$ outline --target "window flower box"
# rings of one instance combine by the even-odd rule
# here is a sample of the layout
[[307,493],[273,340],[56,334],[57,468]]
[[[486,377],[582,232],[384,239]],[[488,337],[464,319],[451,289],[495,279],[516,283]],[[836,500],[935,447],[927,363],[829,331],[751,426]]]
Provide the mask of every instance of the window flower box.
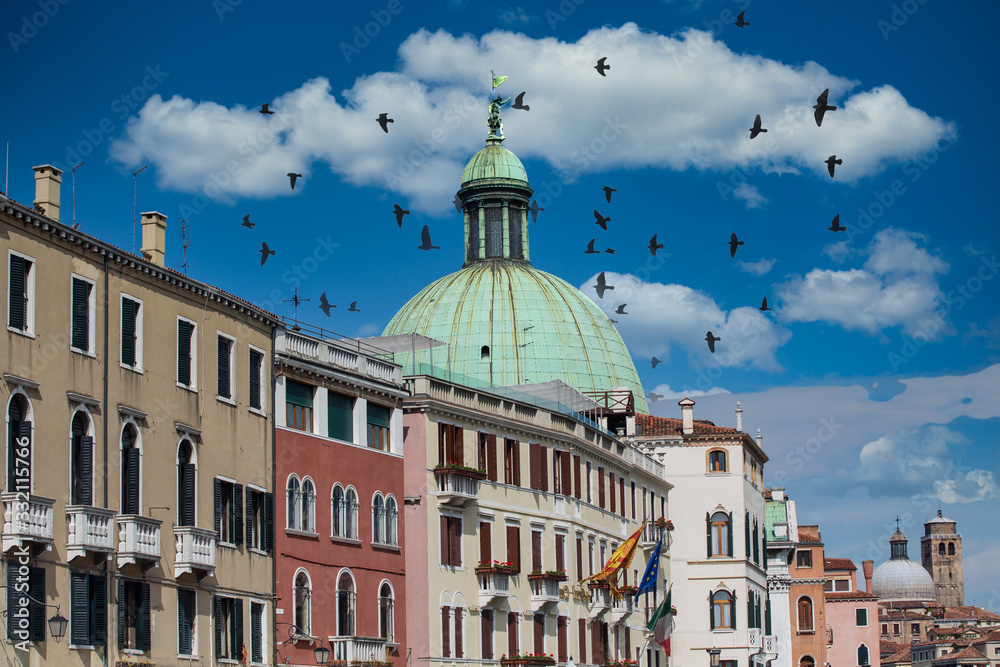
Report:
[[503,667],[549,667],[555,664],[555,659],[553,655],[537,654],[523,654],[525,655],[502,656],[500,662]]
[[587,583],[590,590],[605,589],[610,590],[611,586],[609,582],[605,581],[591,581]]
[[459,464],[456,462],[450,462],[446,464],[439,464],[434,468],[434,472],[437,476],[452,474],[460,476],[467,477],[478,480],[483,480],[487,478],[487,474],[485,470]]
[[565,571],[555,570],[551,570],[544,572],[537,570],[530,572],[527,577],[529,581],[551,581],[564,582],[568,580],[568,577]]
[[657,526],[666,530],[670,531],[674,530],[674,526],[671,520],[666,519],[662,516],[657,519],[654,522]]
[[519,569],[515,567],[512,563],[494,560],[495,561],[480,561],[479,565],[475,568],[476,574],[498,574],[511,576],[519,574]]
[[638,586],[622,586],[617,589],[621,595],[627,597],[634,597],[638,589]]

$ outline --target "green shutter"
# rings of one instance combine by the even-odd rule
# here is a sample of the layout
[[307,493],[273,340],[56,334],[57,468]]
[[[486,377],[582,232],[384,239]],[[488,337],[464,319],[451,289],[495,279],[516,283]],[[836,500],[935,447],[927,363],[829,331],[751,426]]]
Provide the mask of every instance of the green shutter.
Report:
[[250,354],[249,383],[250,407],[254,409],[260,409],[261,405],[260,398],[260,383],[261,379],[260,374],[262,354],[251,349]]
[[76,278],[72,279],[72,346],[77,349],[89,352],[89,297],[92,286],[88,282]]
[[348,442],[353,442],[353,412],[354,398],[339,394],[328,392],[328,437]]
[[711,631],[715,629],[714,608],[714,594],[710,594],[708,599],[709,603],[709,609],[710,627]]
[[733,541],[733,516],[732,512],[728,512],[728,517],[727,529],[728,537],[728,554],[730,557],[734,556]]
[[177,381],[182,385],[187,386],[191,386],[191,342],[193,325],[183,320],[178,320],[178,359],[177,357],[178,370]]
[[104,647],[106,643],[107,621],[107,591],[106,580],[103,575],[90,575],[90,602],[91,610],[90,621],[91,625],[90,632],[90,645]]
[[44,642],[46,633],[45,582],[45,569],[38,567],[30,567],[29,572],[29,595],[33,599],[30,603],[30,618],[29,639],[34,642]]
[[21,331],[26,330],[26,300],[26,280],[28,271],[31,263],[18,256],[10,255],[9,307],[9,325],[14,329]]
[[251,662],[258,663],[262,662],[262,622],[263,606],[258,604],[251,603]]
[[217,392],[220,397],[227,398],[231,398],[230,383],[230,374],[231,376],[230,361],[231,341],[223,337],[219,336],[217,345],[218,367],[218,373]]
[[710,513],[706,512],[706,524],[707,546],[707,557],[712,557],[713,553],[712,544],[712,533],[711,518]]
[[76,645],[90,645],[90,614],[89,575],[82,573],[70,573],[70,599],[71,603],[70,620],[70,641]]
[[750,527],[750,516],[748,510],[745,515],[745,546],[746,550],[745,555],[746,560],[750,560],[752,548],[751,544]]
[[369,403],[367,407],[367,423],[386,428],[390,427],[390,409],[382,406]]
[[137,639],[138,649],[142,651],[146,651],[150,650],[151,644],[151,615],[150,584],[146,583],[140,583],[141,591],[141,604],[137,621]]
[[136,360],[136,315],[137,303],[125,297],[122,297],[121,306],[121,363],[130,367],[134,367]]
[[313,387],[308,385],[289,380],[286,380],[286,386],[285,390],[286,402],[290,403],[311,409],[313,404]]
[[192,653],[191,648],[191,622],[192,608],[191,591],[181,589],[177,591],[178,599],[178,653],[181,655],[189,655]]

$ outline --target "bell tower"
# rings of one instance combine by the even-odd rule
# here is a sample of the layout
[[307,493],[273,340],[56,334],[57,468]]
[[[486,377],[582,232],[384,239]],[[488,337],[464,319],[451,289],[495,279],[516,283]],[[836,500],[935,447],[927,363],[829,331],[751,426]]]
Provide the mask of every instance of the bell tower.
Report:
[[964,594],[962,548],[961,535],[957,533],[956,522],[944,517],[939,509],[936,517],[925,523],[925,533],[921,538],[921,556],[922,564],[934,580],[936,600],[947,607],[964,606]]

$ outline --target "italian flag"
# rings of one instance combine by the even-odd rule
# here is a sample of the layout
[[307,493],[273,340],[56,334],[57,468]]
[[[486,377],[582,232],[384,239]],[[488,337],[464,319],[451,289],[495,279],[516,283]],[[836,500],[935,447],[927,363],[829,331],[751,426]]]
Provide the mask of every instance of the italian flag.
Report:
[[672,618],[671,613],[671,592],[669,589],[666,598],[656,611],[647,626],[647,629],[652,632],[656,642],[662,646],[667,656],[670,656],[670,635]]

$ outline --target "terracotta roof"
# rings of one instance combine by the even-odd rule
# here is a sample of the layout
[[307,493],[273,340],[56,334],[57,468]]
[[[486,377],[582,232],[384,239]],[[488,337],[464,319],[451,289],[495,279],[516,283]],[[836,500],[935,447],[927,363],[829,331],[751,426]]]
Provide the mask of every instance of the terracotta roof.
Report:
[[826,570],[856,570],[856,567],[851,559],[843,558],[825,558],[824,566]]
[[932,620],[932,617],[922,613],[912,611],[900,610],[888,610],[880,607],[879,612],[879,620]]
[[[682,435],[683,421],[679,419],[660,417],[651,415],[635,414],[637,432],[642,436],[673,435]],[[715,426],[710,420],[693,420],[694,435],[704,435],[719,434],[734,435],[740,433],[733,428]]]
[[892,654],[909,648],[909,645],[903,643],[899,643],[886,640],[880,640],[880,654],[884,655],[888,654]]
[[956,660],[962,660],[968,662],[989,662],[979,650],[973,647],[969,646],[958,651],[946,654],[931,662],[935,663]]
[[1000,615],[975,606],[962,606],[958,607],[946,607],[944,611],[944,619],[954,619],[973,618],[981,620],[1000,621]]
[[880,660],[880,665],[893,664],[911,664],[912,660],[911,653],[909,648],[905,648],[887,657]]
[[772,500],[772,492],[770,488],[765,488],[763,491],[764,498],[767,500]]
[[876,596],[870,593],[861,591],[854,591],[850,592],[825,592],[825,600],[877,600]]
[[821,542],[819,525],[798,525],[798,533],[800,542]]

